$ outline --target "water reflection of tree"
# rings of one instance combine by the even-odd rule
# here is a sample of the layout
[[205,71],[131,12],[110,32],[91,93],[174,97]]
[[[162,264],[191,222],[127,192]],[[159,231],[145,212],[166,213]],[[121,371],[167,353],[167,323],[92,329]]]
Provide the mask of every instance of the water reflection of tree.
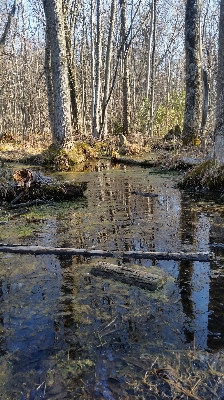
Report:
[[[191,298],[192,294],[192,286],[191,281],[193,269],[193,262],[186,261],[183,261],[179,262],[179,268],[178,283],[180,290],[181,299],[183,310],[188,319],[193,320],[194,318],[193,302]],[[186,338],[187,343],[188,343],[192,342],[194,338],[194,334],[185,326],[184,331]],[[188,322],[187,320],[186,325],[188,325],[189,321]]]
[[[223,289],[224,285],[224,278],[221,273],[216,274],[213,272],[217,270],[217,263],[211,261],[211,270],[213,275],[210,280],[210,297],[209,308],[208,331],[209,331],[207,341],[208,348],[215,350],[218,350],[224,347],[224,317],[223,319],[224,311],[224,293]],[[223,243],[224,233],[224,217],[223,213],[219,213],[213,217],[211,221],[210,238],[210,242]],[[217,249],[216,253],[222,260],[224,255],[223,251]]]
[[[151,185],[147,185],[143,182],[137,182],[127,174],[113,173],[109,173],[106,171],[100,171],[94,179],[88,182],[88,198],[92,198],[85,216],[82,215],[78,221],[76,212],[71,219],[71,227],[73,231],[70,237],[73,241],[75,246],[88,247],[94,246],[97,248],[105,247],[111,250],[141,250],[145,251],[153,249],[154,233],[154,227],[152,223],[152,216],[156,198],[146,197],[132,194],[132,191],[145,192],[153,191]],[[74,232],[74,227],[76,227],[76,232]]]
[[[192,208],[192,204],[188,196],[182,193],[181,199],[180,222],[180,232],[181,244],[183,247],[187,245],[190,249],[194,250],[195,238],[195,233],[196,223],[198,219],[197,212]],[[178,263],[179,272],[178,277],[178,283],[180,290],[181,299],[183,310],[189,320],[194,321],[194,305],[192,299],[192,277],[194,269],[194,263],[189,261],[182,261]],[[190,323],[186,320],[186,326],[184,327],[184,331],[187,343],[192,342],[194,338],[194,333],[186,327]]]
[[[4,332],[4,316],[1,311],[0,313],[0,328],[1,332],[0,337],[0,356],[2,356],[7,353],[6,346],[6,341],[4,335],[1,334]],[[0,280],[0,302],[4,300],[3,298],[4,294],[3,287],[3,280]]]

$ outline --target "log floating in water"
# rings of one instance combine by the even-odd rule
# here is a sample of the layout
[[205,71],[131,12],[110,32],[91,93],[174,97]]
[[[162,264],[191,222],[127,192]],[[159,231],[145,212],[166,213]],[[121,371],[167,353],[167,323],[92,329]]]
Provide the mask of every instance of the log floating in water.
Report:
[[166,280],[166,276],[159,276],[158,274],[150,273],[146,268],[142,267],[142,269],[136,269],[124,266],[120,266],[104,262],[100,262],[89,271],[94,275],[98,275],[115,279],[128,284],[135,285],[142,288],[154,291],[156,290],[164,284]]
[[117,251],[91,250],[86,249],[66,248],[54,247],[32,246],[25,246],[18,244],[14,245],[4,244],[0,243],[0,252],[9,253],[32,254],[41,254],[70,255],[81,255],[85,257],[118,257],[122,258],[147,259],[168,260],[185,261],[195,261],[208,262],[214,258],[214,254],[207,252],[181,252],[177,253],[165,252],[153,252],[131,251]]
[[154,167],[156,164],[156,160],[138,160],[130,158],[120,157],[112,157],[111,160],[114,163],[120,163],[128,165],[135,165],[149,167]]

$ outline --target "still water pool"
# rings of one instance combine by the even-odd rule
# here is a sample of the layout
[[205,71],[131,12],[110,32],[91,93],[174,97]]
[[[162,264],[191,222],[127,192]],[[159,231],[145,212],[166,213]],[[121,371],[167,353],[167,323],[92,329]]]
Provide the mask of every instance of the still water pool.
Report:
[[[224,399],[224,281],[223,258],[221,251],[216,250],[216,257],[212,262],[134,260],[106,259],[110,263],[143,266],[167,277],[167,281],[162,289],[152,292],[119,282],[91,275],[89,270],[99,259],[71,256],[0,254],[0,399],[8,400],[63,399]],[[224,242],[224,207],[219,199],[197,195],[180,191],[176,185],[181,175],[156,174],[151,170],[138,167],[111,166],[106,162],[100,161],[92,171],[63,173],[60,178],[65,180],[88,183],[85,198],[69,203],[53,204],[8,212],[2,208],[0,212],[0,239],[2,243],[82,248],[117,251],[215,251],[211,244]],[[151,192],[159,196],[143,196]]]

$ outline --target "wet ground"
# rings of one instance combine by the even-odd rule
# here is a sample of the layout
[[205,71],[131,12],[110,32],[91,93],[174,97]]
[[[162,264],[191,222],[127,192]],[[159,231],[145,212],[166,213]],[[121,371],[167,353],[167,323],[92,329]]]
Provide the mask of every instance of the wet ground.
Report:
[[[90,275],[91,266],[99,260],[72,256],[43,256],[0,254],[0,399],[8,400],[43,399],[217,399],[224,399],[224,290],[223,254],[216,249],[216,259],[210,262],[190,262],[111,259],[107,261],[117,264],[139,264],[167,277],[167,282],[162,289],[152,292],[112,280]],[[0,209],[0,242],[13,244],[55,246],[122,251],[126,250],[159,251],[214,251],[212,243],[224,243],[224,206],[221,199],[182,192],[176,186],[181,175],[157,174],[151,169],[119,166],[111,167],[107,161],[100,161],[92,171],[63,173],[60,177],[69,181],[88,182],[85,197],[76,202],[14,210],[10,212]],[[148,193],[159,196],[142,195]]]

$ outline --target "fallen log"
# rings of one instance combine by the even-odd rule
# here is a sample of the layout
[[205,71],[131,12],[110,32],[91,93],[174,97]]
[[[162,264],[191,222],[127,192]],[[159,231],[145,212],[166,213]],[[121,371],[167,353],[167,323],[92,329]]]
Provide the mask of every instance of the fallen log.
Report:
[[112,258],[117,257],[126,259],[130,258],[139,259],[152,259],[163,260],[186,261],[196,261],[207,262],[211,261],[214,257],[214,253],[202,252],[189,253],[181,252],[177,253],[165,252],[153,252],[131,251],[115,251],[93,250],[86,249],[66,248],[54,247],[32,246],[25,246],[18,244],[13,245],[0,243],[0,252],[16,253],[25,254],[34,254],[38,255],[43,254],[66,255],[81,255],[85,257],[108,257]]
[[128,165],[133,165],[149,167],[155,167],[156,165],[156,161],[154,160],[138,160],[130,158],[122,157],[112,157],[111,160],[112,163],[117,164],[115,163],[120,163]]
[[59,182],[51,178],[34,171],[26,169],[16,170],[13,175],[7,171],[7,181],[0,182],[0,202],[8,203],[12,207],[22,203],[22,206],[32,205],[31,201],[35,201],[35,204],[40,203],[40,199],[47,201],[59,201],[74,200],[80,197],[84,197],[84,192],[88,186],[85,182],[81,183],[77,183]]
[[137,269],[129,267],[124,266],[120,266],[103,262],[101,262],[92,268],[90,272],[94,275],[98,276],[99,275],[108,278],[108,277],[129,284],[138,286],[138,287],[154,291],[163,286],[166,280],[166,276],[160,276],[154,273],[150,273],[148,269],[142,266],[141,269]]

